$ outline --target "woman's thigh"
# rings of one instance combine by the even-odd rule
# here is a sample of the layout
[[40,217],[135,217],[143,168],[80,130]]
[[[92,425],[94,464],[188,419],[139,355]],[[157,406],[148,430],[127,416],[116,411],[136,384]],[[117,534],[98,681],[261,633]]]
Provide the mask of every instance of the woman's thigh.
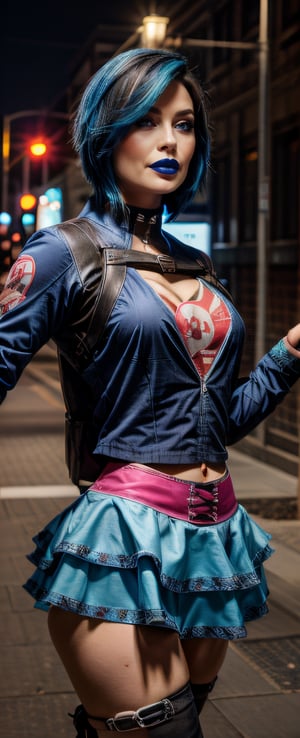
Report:
[[141,706],[155,702],[177,691],[187,683],[189,674],[184,652],[177,634],[166,629],[115,623],[94,619],[84,618],[56,607],[52,607],[49,612],[48,622],[50,635],[77,694],[90,715],[109,717],[120,711],[127,710],[134,710]]
[[204,684],[211,682],[218,673],[224,661],[227,651],[228,645],[228,641],[222,639],[212,638],[207,638],[199,639],[186,640],[182,640],[182,647],[184,651],[189,671],[191,683]]

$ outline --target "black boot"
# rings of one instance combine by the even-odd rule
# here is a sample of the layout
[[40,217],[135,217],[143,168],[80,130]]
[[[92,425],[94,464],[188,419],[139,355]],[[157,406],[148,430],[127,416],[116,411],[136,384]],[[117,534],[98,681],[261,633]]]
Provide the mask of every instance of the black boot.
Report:
[[73,719],[73,724],[77,732],[76,738],[98,738],[97,732],[89,723],[87,714],[83,706],[81,704],[76,707],[75,712],[73,715],[69,713],[69,714]]
[[205,684],[199,684],[191,683],[191,688],[193,693],[196,706],[198,714],[200,714],[208,697],[210,693],[214,687],[217,680],[216,676],[215,679],[209,683]]

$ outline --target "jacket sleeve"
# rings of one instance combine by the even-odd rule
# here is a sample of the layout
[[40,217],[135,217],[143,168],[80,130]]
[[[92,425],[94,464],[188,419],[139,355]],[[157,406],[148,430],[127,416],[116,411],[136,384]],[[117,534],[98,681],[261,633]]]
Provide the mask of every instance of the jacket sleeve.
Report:
[[77,268],[66,242],[54,229],[49,228],[34,234],[28,241],[10,271],[4,288],[0,294],[0,403],[4,399],[7,392],[15,386],[25,367],[36,353],[49,339],[57,334],[70,313],[77,293],[81,288],[81,283]]
[[229,412],[229,429],[227,441],[228,446],[240,440],[268,416],[285,397],[300,376],[300,351],[298,357],[289,351],[283,338],[260,360],[255,370],[247,378],[239,380],[232,394]]

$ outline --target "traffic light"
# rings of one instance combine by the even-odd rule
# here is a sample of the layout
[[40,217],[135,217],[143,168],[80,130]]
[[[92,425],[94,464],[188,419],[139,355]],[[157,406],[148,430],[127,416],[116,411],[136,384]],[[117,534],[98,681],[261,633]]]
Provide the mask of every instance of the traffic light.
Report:
[[41,140],[40,138],[35,140],[30,143],[29,148],[31,155],[35,158],[39,158],[44,156],[47,152],[47,148],[48,148],[46,143],[42,138]]
[[36,196],[31,193],[24,193],[20,198],[19,202],[22,211],[21,216],[21,227],[23,235],[26,239],[35,232],[36,224],[36,216],[37,200]]

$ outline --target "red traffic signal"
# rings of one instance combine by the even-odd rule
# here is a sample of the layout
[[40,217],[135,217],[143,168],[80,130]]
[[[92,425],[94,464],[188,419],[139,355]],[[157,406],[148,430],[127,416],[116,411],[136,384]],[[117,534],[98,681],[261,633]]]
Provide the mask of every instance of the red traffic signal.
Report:
[[44,140],[40,139],[36,139],[34,142],[33,140],[29,146],[29,148],[30,152],[33,157],[38,157],[36,158],[43,157],[47,152],[47,145]]

